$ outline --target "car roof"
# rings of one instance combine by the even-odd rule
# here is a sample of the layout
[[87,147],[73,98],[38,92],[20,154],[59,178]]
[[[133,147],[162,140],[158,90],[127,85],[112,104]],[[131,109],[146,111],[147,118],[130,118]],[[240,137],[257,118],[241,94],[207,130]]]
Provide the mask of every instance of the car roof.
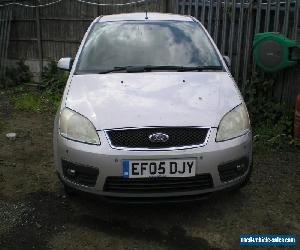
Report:
[[[141,21],[146,19],[146,12],[141,12],[137,13],[128,13],[122,14],[106,15],[101,17],[98,22],[120,21]],[[152,12],[148,12],[147,15],[148,19],[146,20],[155,21],[193,21],[193,19],[189,16],[180,15],[174,14],[156,13]]]

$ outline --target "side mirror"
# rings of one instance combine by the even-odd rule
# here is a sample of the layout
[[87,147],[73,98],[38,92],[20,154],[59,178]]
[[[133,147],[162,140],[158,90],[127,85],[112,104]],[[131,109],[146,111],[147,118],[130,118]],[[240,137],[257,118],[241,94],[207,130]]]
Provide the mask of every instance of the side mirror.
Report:
[[62,58],[58,61],[57,66],[60,69],[69,71],[70,70],[71,70],[73,63],[74,59],[67,57],[69,58]]
[[226,64],[229,69],[231,68],[231,61],[229,57],[227,56],[223,56],[223,58]]

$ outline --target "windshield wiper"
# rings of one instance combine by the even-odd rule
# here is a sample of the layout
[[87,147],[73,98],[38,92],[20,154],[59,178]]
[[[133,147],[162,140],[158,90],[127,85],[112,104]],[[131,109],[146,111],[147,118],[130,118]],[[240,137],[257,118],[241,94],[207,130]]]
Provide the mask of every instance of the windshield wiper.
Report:
[[157,66],[147,65],[145,66],[144,67],[144,71],[159,70],[173,70],[178,71],[181,66],[167,66],[169,65],[163,66],[164,65],[160,66]]
[[134,72],[139,72],[157,70],[174,70],[179,72],[190,71],[197,71],[214,70],[216,71],[223,70],[223,67],[221,66],[213,66],[215,65],[209,66],[157,66],[148,65],[144,66],[136,67],[131,68],[137,70]]
[[105,74],[113,72],[126,71],[127,69],[127,67],[114,67],[113,69],[103,70],[97,73],[101,74]]
[[174,70],[179,72],[192,71],[202,71],[209,70],[218,71],[223,70],[223,67],[221,66],[217,66],[213,65],[209,66],[156,66],[149,65],[145,66],[137,67],[135,68],[140,68],[141,73],[143,71],[162,70]]
[[115,72],[125,71],[127,73],[135,73],[148,71],[155,70],[174,70],[179,71],[177,70],[181,67],[177,66],[152,66],[149,65],[145,66],[132,66],[116,67],[112,68],[114,69],[103,70],[97,73],[101,74],[105,74]]
[[220,71],[218,70],[223,70],[223,67],[221,66],[196,66],[192,67],[178,66],[157,66],[148,65],[144,66],[131,66],[119,67],[115,67],[112,69],[100,71],[99,74],[105,74],[115,72],[125,71],[127,73],[135,73],[148,71],[157,70],[174,70],[179,72],[192,71],[198,71],[213,70]]
[[203,66],[187,67],[181,67],[177,70],[181,72],[190,71],[207,71],[205,70],[219,71],[223,70],[223,67],[221,66],[212,65],[208,66]]

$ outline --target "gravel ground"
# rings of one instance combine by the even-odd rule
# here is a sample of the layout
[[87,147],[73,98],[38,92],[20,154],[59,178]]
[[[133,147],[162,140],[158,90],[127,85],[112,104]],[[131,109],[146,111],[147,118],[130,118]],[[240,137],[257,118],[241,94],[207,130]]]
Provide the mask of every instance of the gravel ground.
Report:
[[[204,201],[192,203],[165,205],[141,205],[137,206],[105,203],[96,198],[78,196],[70,198],[65,196],[62,186],[59,182],[54,170],[52,158],[52,132],[53,114],[44,114],[20,112],[5,109],[2,104],[0,122],[0,249],[213,249],[239,249],[239,235],[247,233],[266,234],[278,233],[282,234],[291,233],[300,236],[299,205],[299,184],[300,152],[274,152],[256,151],[254,155],[254,169],[251,183],[240,192],[232,193],[225,193]],[[9,141],[4,135],[9,132],[17,132],[17,140]]]

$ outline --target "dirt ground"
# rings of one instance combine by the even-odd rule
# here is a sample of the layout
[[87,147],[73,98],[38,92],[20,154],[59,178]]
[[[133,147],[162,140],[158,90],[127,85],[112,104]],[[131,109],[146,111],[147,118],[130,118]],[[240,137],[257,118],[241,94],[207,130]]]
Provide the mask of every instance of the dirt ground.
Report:
[[[2,101],[1,105],[0,128],[0,249],[212,249],[241,249],[246,247],[239,247],[239,235],[248,233],[263,234],[291,234],[300,235],[299,207],[299,190],[300,152],[254,152],[254,169],[251,183],[238,193],[226,193],[201,202],[165,205],[129,205],[104,203],[99,199],[81,196],[70,198],[65,196],[63,189],[55,173],[52,158],[52,134],[53,114],[43,114],[14,111]],[[17,137],[15,141],[9,141],[5,135],[9,132],[17,132]]]

